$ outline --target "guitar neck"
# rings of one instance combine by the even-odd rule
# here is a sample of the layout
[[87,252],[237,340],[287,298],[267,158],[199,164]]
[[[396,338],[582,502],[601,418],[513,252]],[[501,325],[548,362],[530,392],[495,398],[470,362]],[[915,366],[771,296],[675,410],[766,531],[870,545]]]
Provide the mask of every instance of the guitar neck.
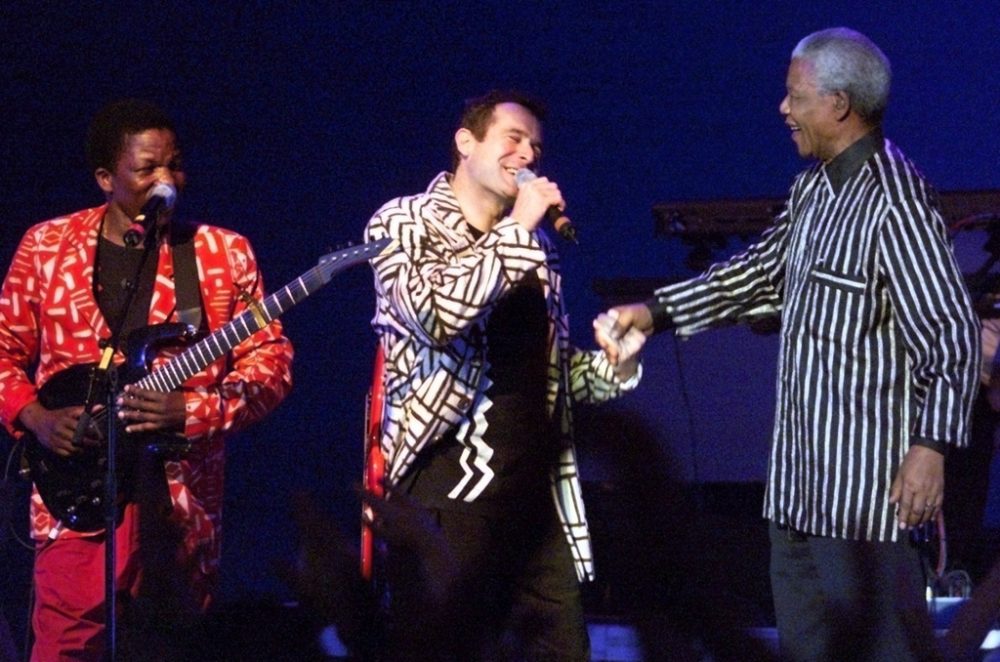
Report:
[[398,248],[391,239],[382,239],[374,242],[328,254],[321,259],[320,263],[240,314],[236,317],[168,362],[156,368],[136,383],[139,388],[165,393],[178,388],[191,377],[277,318],[286,311],[328,283],[334,274],[355,264],[362,263],[380,253],[385,253]]

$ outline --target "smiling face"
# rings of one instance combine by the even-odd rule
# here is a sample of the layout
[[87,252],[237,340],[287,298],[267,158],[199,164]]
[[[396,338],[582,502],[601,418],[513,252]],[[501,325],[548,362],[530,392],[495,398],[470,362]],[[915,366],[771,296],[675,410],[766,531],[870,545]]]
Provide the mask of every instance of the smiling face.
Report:
[[[98,184],[106,196],[109,203],[107,216],[113,227],[109,228],[113,235],[120,229],[122,233],[139,213],[153,187],[159,183],[167,183],[181,191],[185,182],[185,176],[181,162],[181,157],[173,131],[166,129],[149,129],[144,131],[126,136],[124,145],[118,156],[113,169],[98,168],[95,174]],[[167,218],[170,214],[164,213],[163,218]]]
[[792,131],[792,138],[797,147],[799,155],[805,158],[815,158],[825,162],[835,157],[841,149],[844,94],[824,91],[819,87],[814,66],[807,59],[795,58],[790,64],[786,81],[787,92],[778,109]]
[[489,197],[502,206],[510,205],[517,196],[518,188],[514,178],[517,170],[533,165],[540,158],[542,134],[540,120],[520,103],[498,103],[493,110],[492,121],[482,139],[478,141],[470,130],[463,128],[458,130],[455,135],[456,147],[460,156],[455,176],[460,176],[476,186],[481,194]]

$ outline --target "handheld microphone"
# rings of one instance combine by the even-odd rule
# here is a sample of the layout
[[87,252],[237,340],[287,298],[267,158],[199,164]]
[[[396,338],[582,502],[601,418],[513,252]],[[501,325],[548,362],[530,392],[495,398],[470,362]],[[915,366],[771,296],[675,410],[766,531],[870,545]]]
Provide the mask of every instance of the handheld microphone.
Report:
[[173,209],[177,194],[176,189],[172,185],[161,182],[155,185],[151,191],[147,200],[124,235],[125,246],[132,247],[137,246],[145,239],[145,235],[156,222],[162,212]]
[[[552,224],[555,229],[562,238],[573,243],[578,243],[576,229],[568,217],[557,206],[553,205],[546,210],[546,217]],[[515,181],[519,189],[529,182],[537,178],[537,174],[527,168],[520,168],[515,175]]]

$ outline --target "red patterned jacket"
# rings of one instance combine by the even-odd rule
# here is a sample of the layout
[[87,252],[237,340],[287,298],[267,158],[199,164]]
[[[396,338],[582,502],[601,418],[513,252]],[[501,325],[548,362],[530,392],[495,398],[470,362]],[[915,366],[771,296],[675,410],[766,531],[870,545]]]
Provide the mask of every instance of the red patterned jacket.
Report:
[[[36,398],[36,390],[57,372],[77,364],[99,360],[99,341],[110,338],[110,330],[98,307],[92,286],[98,233],[106,205],[37,224],[23,236],[0,292],[0,422],[15,436],[24,432],[15,422],[21,409]],[[293,354],[291,343],[283,336],[280,322],[274,321],[187,381],[183,387],[187,414],[185,434],[194,444],[192,452],[181,461],[167,463],[168,482],[174,507],[173,518],[183,529],[187,557],[196,559],[204,573],[215,570],[219,558],[224,459],[224,435],[253,423],[275,408],[291,388],[290,366]],[[263,286],[252,249],[246,238],[227,230],[201,224],[195,234],[195,250],[205,317],[210,329],[217,329],[246,308],[237,295],[243,290],[260,300]],[[160,244],[157,275],[148,316],[149,325],[176,321],[172,257],[168,243]],[[36,491],[32,499],[32,537],[85,535],[63,528],[48,512]],[[26,372],[38,360],[33,380]]]

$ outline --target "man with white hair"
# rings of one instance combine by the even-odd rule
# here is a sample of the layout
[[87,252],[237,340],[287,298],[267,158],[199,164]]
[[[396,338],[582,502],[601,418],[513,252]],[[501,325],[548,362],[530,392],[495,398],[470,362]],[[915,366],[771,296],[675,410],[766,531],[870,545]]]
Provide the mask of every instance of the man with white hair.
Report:
[[[787,76],[787,92],[779,108],[800,155],[819,161],[795,179],[784,210],[757,244],[694,279],[660,288],[648,303],[619,307],[616,333],[638,328],[648,334],[672,328],[682,338],[704,329],[747,320],[767,312],[781,315],[777,404],[764,514],[771,522],[771,579],[783,657],[790,659],[910,660],[925,656],[923,590],[918,554],[909,531],[937,518],[944,498],[944,453],[968,443],[969,415],[977,384],[980,351],[977,320],[950,247],[934,190],[881,129],[891,78],[889,60],[866,36],[844,27],[809,34],[794,48]],[[615,344],[597,337],[614,359]]]

